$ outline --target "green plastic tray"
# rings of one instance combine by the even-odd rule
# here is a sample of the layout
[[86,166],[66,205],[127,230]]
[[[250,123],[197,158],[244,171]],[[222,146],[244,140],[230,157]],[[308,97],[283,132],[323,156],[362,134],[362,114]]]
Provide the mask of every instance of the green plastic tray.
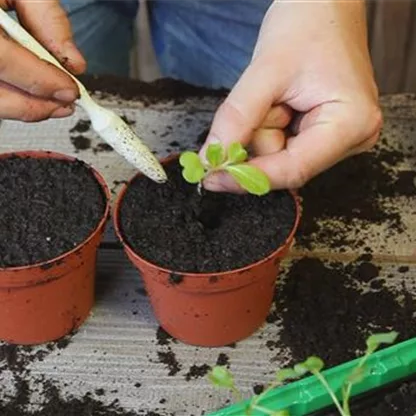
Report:
[[[376,352],[367,360],[366,371],[363,381],[353,386],[352,396],[358,395],[410,376],[416,373],[416,338],[415,338]],[[275,389],[267,394],[259,404],[271,410],[288,410],[291,416],[304,416],[325,408],[333,404],[327,392],[313,375]],[[359,358],[324,371],[323,372],[329,384],[339,398],[344,379],[352,370],[361,358]],[[211,413],[206,416],[245,416],[245,410],[249,402],[247,400]],[[252,416],[265,416],[262,411],[253,411]]]

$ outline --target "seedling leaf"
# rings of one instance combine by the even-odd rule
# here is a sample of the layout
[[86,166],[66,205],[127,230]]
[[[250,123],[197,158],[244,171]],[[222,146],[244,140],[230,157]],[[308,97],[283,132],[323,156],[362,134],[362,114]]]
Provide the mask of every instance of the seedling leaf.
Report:
[[262,171],[255,167],[251,165],[245,164],[239,164],[241,165],[228,166],[225,168],[233,177],[237,181],[241,187],[250,193],[260,196],[264,195],[270,191],[270,183],[268,178]]
[[293,369],[291,368],[287,368],[277,371],[276,376],[276,380],[279,382],[283,382],[290,379],[295,379],[299,377],[298,373]]
[[387,333],[374,334],[369,337],[366,342],[368,349],[374,351],[382,344],[390,344],[394,343],[398,336],[398,333],[394,331]]
[[304,364],[305,363],[299,363],[294,366],[294,370],[298,376],[299,377],[300,377],[308,373],[309,371]]
[[218,387],[223,387],[231,389],[235,388],[234,387],[234,379],[232,373],[224,366],[215,366],[211,371],[208,376],[209,379],[212,384]]
[[182,175],[187,182],[195,184],[200,182],[203,178],[205,174],[205,170],[198,154],[190,151],[185,151],[187,152],[182,153],[179,160],[180,165],[184,168],[182,172]]
[[280,410],[278,411],[274,412],[269,416],[290,416],[289,412],[286,410]]
[[234,164],[236,164],[244,162],[247,158],[247,152],[239,142],[233,142],[228,148],[228,159],[229,163]]
[[196,166],[192,168],[187,167],[183,169],[182,174],[185,180],[190,183],[195,184],[200,183],[203,178],[204,178],[205,174],[204,168],[202,166]]
[[221,143],[212,143],[214,144],[209,144],[206,151],[206,158],[210,165],[214,168],[219,166],[224,162],[225,158],[224,149]]
[[295,365],[294,369],[296,373],[301,376],[309,372],[312,373],[316,372],[320,372],[324,367],[324,363],[323,362],[319,357],[311,356],[305,361],[296,365]]
[[202,163],[198,154],[194,152],[190,151],[186,151],[181,154],[181,155],[179,159],[179,162],[182,167],[187,168],[194,168],[199,166],[203,167]]
[[351,373],[348,377],[347,382],[351,384],[355,384],[361,382],[364,378],[364,372],[365,374],[364,368],[360,367],[355,367]]

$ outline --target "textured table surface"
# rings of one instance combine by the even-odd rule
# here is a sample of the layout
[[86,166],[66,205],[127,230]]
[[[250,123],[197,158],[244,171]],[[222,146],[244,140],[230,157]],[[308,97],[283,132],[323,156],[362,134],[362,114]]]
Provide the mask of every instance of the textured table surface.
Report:
[[[238,382],[247,396],[253,392],[253,386],[268,380],[275,369],[291,359],[291,350],[279,337],[284,320],[279,310],[274,312],[275,318],[250,338],[232,347],[209,349],[192,347],[170,340],[163,342],[157,336],[158,327],[137,273],[131,266],[121,250],[111,244],[115,239],[110,226],[107,232],[105,245],[100,249],[97,282],[97,301],[90,319],[71,339],[66,348],[52,348],[39,359],[28,359],[26,376],[31,390],[31,401],[35,406],[44,399],[37,380],[40,376],[52,380],[59,386],[63,395],[83,396],[88,392],[107,405],[117,398],[121,407],[145,415],[199,415],[221,408],[230,398],[227,392],[213,391],[203,376],[205,365],[214,365],[220,354],[227,357]],[[405,285],[408,292],[416,299],[416,189],[412,173],[416,168],[416,98],[410,94],[382,97],[385,122],[382,139],[369,160],[381,166],[359,173],[361,182],[355,184],[358,194],[366,180],[389,178],[402,190],[395,192],[388,190],[375,195],[363,195],[362,203],[376,207],[379,219],[372,221],[372,216],[358,215],[356,220],[350,221],[350,212],[338,214],[334,211],[322,216],[315,215],[316,226],[299,237],[288,259],[284,262],[280,284],[283,288],[291,269],[304,256],[318,257],[331,268],[330,262],[336,260],[346,265],[364,253],[372,253],[374,263],[380,267],[379,278],[385,278],[387,287],[395,290]],[[103,174],[115,196],[121,183],[133,175],[135,171],[112,151],[100,151],[98,137],[89,128],[86,132],[72,131],[79,121],[87,118],[81,110],[65,120],[54,120],[31,124],[2,120],[0,127],[0,152],[25,149],[46,149],[73,155],[91,164]],[[218,100],[210,98],[193,98],[180,103],[166,101],[143,105],[139,100],[129,102],[106,95],[101,101],[126,117],[159,157],[193,146],[209,125]],[[333,194],[330,185],[321,198],[319,189],[304,194],[304,214],[307,221],[311,221],[310,213],[343,197],[341,192]],[[12,373],[0,360],[0,400],[7,401],[16,396]],[[339,173],[341,187],[350,180],[347,168]],[[72,143],[84,143],[86,150],[77,150]],[[344,209],[361,209],[347,204]]]

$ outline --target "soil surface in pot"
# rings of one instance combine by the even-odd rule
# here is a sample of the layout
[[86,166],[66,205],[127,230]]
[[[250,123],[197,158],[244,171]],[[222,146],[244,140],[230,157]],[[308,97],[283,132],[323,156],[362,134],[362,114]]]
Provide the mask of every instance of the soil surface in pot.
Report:
[[196,186],[186,183],[181,174],[181,168],[177,160],[173,160],[166,166],[169,182],[160,186],[142,175],[133,180],[122,201],[120,215],[120,226],[127,243],[143,258],[162,267],[179,272],[221,272],[243,267],[260,260],[269,255],[285,242],[293,228],[296,214],[294,197],[287,191],[276,191],[264,196],[222,194],[203,191],[200,196]]
[[105,211],[105,198],[98,182],[87,165],[80,161],[68,161],[52,159],[25,158],[15,156],[0,159],[0,268],[28,265],[50,260],[74,248],[86,239],[98,225]]

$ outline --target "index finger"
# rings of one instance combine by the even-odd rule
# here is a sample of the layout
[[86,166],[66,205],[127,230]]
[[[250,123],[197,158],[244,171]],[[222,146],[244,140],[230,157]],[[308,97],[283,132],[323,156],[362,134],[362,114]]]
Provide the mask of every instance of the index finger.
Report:
[[73,102],[79,95],[79,91],[74,81],[65,73],[51,64],[41,60],[29,51],[15,42],[0,30],[0,79],[9,84],[34,96],[68,102]]
[[20,23],[53,55],[57,58],[64,67],[75,74],[79,74],[85,71],[86,67],[86,63],[84,58],[73,42],[71,26],[66,13],[60,5],[59,0],[39,0],[35,1],[15,0],[12,3],[17,12]]
[[[272,189],[295,189],[304,185],[309,179],[335,164],[345,157],[346,153],[349,153],[349,146],[346,145],[346,141],[339,137],[336,133],[335,126],[330,124],[323,124],[314,126],[288,141],[287,147],[282,151],[253,158],[248,162],[262,170],[268,177],[270,181]],[[212,191],[240,193],[241,189],[231,176],[223,172],[208,177],[204,182],[204,187]]]

